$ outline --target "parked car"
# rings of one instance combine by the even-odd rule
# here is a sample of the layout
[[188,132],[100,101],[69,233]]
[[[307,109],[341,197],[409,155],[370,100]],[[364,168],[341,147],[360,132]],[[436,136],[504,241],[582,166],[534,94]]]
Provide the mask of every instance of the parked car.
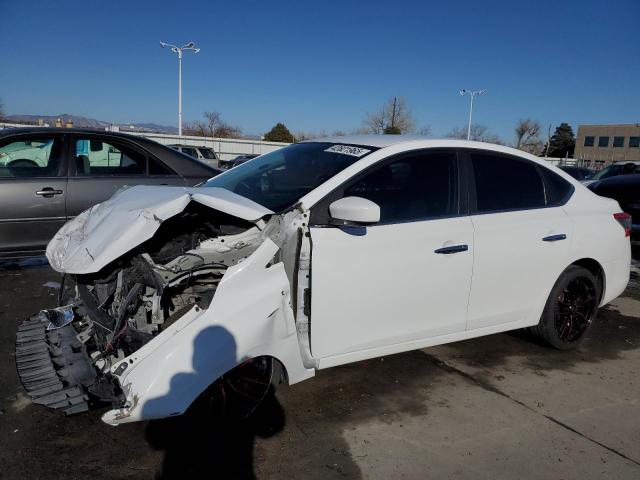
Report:
[[258,154],[246,154],[242,155],[237,155],[234,159],[228,160],[219,160],[219,168],[222,170],[226,170],[234,167],[244,163],[249,160],[250,160],[259,156]]
[[615,199],[624,211],[632,216],[631,235],[633,240],[640,240],[640,173],[635,174],[621,175],[607,178],[590,184],[588,188],[597,194],[606,197]]
[[636,173],[640,173],[640,161],[619,161],[611,164],[596,173],[589,179],[583,182],[583,184],[588,185],[593,182],[616,176]]
[[595,174],[594,170],[588,168],[576,166],[559,166],[559,168],[570,175],[574,178],[580,181],[588,180]]
[[169,145],[170,147],[183,153],[191,157],[202,161],[213,166],[217,166],[218,157],[212,147],[197,146]]
[[317,370],[366,359],[526,327],[550,345],[563,350],[579,345],[599,308],[624,292],[630,273],[629,215],[621,211],[617,201],[597,196],[567,174],[536,157],[508,147],[475,142],[376,135],[329,138],[290,145],[240,165],[195,188],[137,186],[124,191],[66,224],[49,244],[47,252],[52,268],[76,280],[74,295],[57,309],[39,313],[18,327],[15,361],[23,384],[34,401],[71,414],[105,402],[110,407],[101,419],[112,425],[182,414],[199,395],[206,395],[209,404],[233,409],[234,414],[250,412],[280,380],[293,384],[312,377]]
[[82,129],[18,128],[0,131],[0,258],[12,258],[43,254],[48,242],[66,221],[92,206],[107,199],[117,190],[124,186],[141,184],[193,186],[218,174],[216,170],[148,139],[123,134]]

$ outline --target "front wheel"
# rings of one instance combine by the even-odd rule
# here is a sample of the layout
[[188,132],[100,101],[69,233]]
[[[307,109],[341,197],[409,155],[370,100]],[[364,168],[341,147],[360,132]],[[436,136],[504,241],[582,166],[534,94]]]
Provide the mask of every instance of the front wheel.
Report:
[[267,396],[275,392],[274,383],[275,366],[272,358],[264,356],[248,360],[226,373],[212,384],[198,399],[201,406],[208,410],[209,414],[217,418],[225,418],[229,420],[243,419],[251,415]]
[[568,350],[576,347],[584,338],[586,332],[595,318],[597,312],[601,288],[597,279],[591,272],[584,268],[573,264],[563,272],[551,291],[542,314],[539,324],[531,329],[534,334],[555,348],[563,350]]

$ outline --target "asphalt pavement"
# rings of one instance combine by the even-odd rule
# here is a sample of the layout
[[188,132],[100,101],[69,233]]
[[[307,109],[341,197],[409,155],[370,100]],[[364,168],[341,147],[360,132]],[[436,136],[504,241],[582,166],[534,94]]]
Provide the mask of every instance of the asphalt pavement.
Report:
[[631,284],[623,295],[601,310],[582,347],[572,352],[554,351],[520,332],[499,334],[320,371],[314,379],[288,387],[284,386],[248,420],[236,422],[209,419],[197,413],[165,420],[111,427],[100,422],[100,411],[68,417],[29,402],[18,381],[13,355],[16,326],[28,315],[55,304],[59,275],[38,260],[19,266],[5,264],[0,271],[0,479],[240,478],[315,479],[339,478],[406,479],[640,479],[640,269],[633,267]]

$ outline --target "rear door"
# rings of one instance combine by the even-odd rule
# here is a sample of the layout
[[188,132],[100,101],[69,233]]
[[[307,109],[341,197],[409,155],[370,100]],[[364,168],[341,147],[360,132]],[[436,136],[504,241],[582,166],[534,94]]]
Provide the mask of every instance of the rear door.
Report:
[[184,179],[178,175],[150,154],[133,143],[121,138],[87,134],[89,135],[77,135],[72,138],[71,151],[70,173],[68,186],[67,213],[70,217],[76,216],[84,210],[111,197],[119,189],[125,186],[143,185],[184,185]]
[[46,244],[66,221],[65,202],[67,191],[65,135],[44,133],[40,134],[17,135],[0,140],[0,257],[18,256],[41,253],[46,248]]
[[496,152],[479,150],[464,150],[473,170],[471,203],[475,250],[471,291],[469,302],[468,326],[470,330],[507,324],[537,323],[544,303],[552,287],[567,264],[573,225],[562,206],[573,191],[573,186],[552,171],[526,159]]

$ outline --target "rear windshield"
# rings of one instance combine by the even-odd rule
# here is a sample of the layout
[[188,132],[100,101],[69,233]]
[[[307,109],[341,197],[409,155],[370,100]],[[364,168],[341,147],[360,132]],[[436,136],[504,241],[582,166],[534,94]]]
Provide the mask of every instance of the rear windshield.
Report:
[[291,145],[256,158],[249,162],[244,163],[206,182],[205,187],[217,187],[226,189],[252,200],[276,212],[281,212],[294,205],[302,197],[332,177],[368,154],[376,150],[374,147],[345,145],[330,143],[311,142]]

